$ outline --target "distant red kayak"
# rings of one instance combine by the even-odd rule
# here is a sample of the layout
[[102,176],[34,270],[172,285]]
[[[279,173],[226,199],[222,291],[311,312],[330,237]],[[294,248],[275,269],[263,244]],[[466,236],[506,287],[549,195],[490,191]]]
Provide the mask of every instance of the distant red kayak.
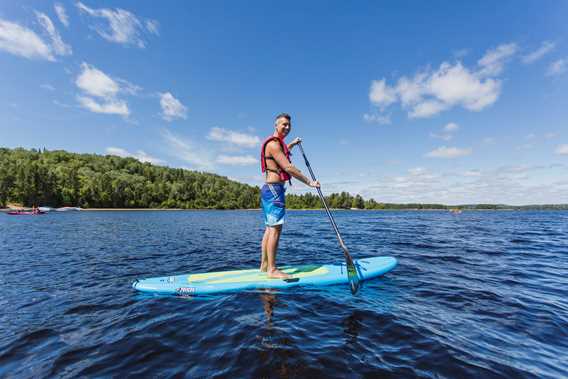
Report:
[[9,215],[39,215],[44,214],[47,212],[40,211],[36,212],[28,211],[10,211],[6,213]]

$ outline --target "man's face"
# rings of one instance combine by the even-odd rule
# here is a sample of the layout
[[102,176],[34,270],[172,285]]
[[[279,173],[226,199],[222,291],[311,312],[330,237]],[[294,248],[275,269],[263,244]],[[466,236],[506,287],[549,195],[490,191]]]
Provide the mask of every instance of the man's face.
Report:
[[292,128],[291,123],[287,118],[283,117],[282,117],[278,119],[277,118],[275,128],[278,134],[282,136],[282,137],[286,137],[289,133],[291,129]]

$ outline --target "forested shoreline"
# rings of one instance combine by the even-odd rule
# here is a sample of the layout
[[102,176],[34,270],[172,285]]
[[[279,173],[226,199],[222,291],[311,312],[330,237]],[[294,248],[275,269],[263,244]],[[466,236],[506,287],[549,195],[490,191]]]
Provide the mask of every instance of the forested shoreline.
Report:
[[[78,206],[84,208],[116,208],[245,209],[259,208],[260,191],[258,187],[240,183],[219,175],[176,168],[163,167],[141,162],[133,158],[124,158],[110,155],[80,154],[59,150],[53,151],[0,148],[0,208],[10,203],[17,203],[26,206],[38,205],[55,207],[68,206]],[[568,210],[568,204],[515,206],[488,204],[476,204],[453,206],[438,204],[403,204],[383,203],[342,192],[326,196],[329,206],[338,209],[381,209],[385,210],[408,209],[427,209],[516,210]],[[308,193],[303,195],[287,194],[287,208],[292,209],[321,209],[320,201],[316,194]]]

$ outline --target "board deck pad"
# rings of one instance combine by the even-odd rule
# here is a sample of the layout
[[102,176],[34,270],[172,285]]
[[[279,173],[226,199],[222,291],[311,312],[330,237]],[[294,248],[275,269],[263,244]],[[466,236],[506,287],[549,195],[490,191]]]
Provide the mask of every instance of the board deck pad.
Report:
[[[291,279],[281,279],[269,278],[266,273],[256,269],[250,269],[203,273],[194,273],[135,280],[132,285],[137,291],[162,294],[197,295],[255,289],[270,288],[279,289],[302,285],[311,285],[316,286],[348,283],[347,271],[345,263],[332,265],[331,264],[292,266],[281,267],[281,271],[291,275]],[[397,260],[392,257],[372,257],[354,261],[360,280],[368,280],[380,276],[393,269],[397,264]]]

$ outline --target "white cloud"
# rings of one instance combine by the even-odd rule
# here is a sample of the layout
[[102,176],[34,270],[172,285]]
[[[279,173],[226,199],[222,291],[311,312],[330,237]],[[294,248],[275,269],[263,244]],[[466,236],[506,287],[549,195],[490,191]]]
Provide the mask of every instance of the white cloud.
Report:
[[236,156],[218,155],[216,162],[220,164],[227,165],[232,165],[243,166],[257,164],[258,160],[254,157],[250,155]]
[[455,123],[451,122],[444,126],[444,131],[449,132],[454,132],[458,130],[459,129],[459,125]]
[[210,131],[207,137],[207,139],[214,141],[221,142],[226,142],[232,145],[244,148],[253,148],[260,144],[260,140],[259,137],[252,135],[237,132],[217,127],[213,127]]
[[391,124],[390,115],[373,114],[365,113],[363,116],[364,121],[368,122],[369,123],[374,123],[382,125]]
[[54,25],[49,17],[43,13],[35,11],[36,16],[40,24],[45,30],[51,41],[51,47],[56,55],[72,55],[72,50],[70,46],[64,43],[61,37],[57,31]]
[[69,20],[65,9],[63,5],[59,3],[55,3],[54,6],[55,11],[57,16],[59,20],[65,27],[69,27]]
[[33,31],[18,24],[0,19],[0,50],[4,50],[12,54],[31,59],[44,59],[50,61],[56,61],[50,47]]
[[48,84],[42,84],[41,83],[40,88],[50,91],[54,91],[55,89],[52,85]]
[[[100,70],[93,66],[86,63],[82,63],[81,68],[82,70],[76,79],[75,83],[78,88],[84,92],[84,95],[77,96],[77,100],[82,107],[96,113],[111,114],[116,114],[127,117],[130,113],[127,103],[123,100],[117,97],[120,92],[132,94],[138,87],[119,79],[115,80]],[[123,87],[118,83],[125,83]],[[97,100],[91,97],[97,97]]]
[[471,111],[480,111],[496,102],[500,94],[501,88],[501,81],[495,77],[502,72],[505,64],[517,52],[517,45],[513,43],[502,45],[486,53],[479,61],[479,67],[472,69],[467,68],[460,62],[453,63],[443,62],[436,70],[428,69],[417,72],[413,77],[401,76],[395,86],[389,86],[385,79],[372,81],[369,96],[371,104],[377,107],[379,114],[374,118],[379,119],[390,105],[400,102],[402,108],[407,110],[408,118],[424,118],[431,117],[443,111],[459,106]]
[[120,88],[117,82],[104,73],[93,66],[83,62],[81,65],[82,72],[77,78],[75,84],[84,91],[91,95],[99,97],[112,97],[116,95]]
[[495,102],[500,92],[500,82],[494,79],[489,78],[482,80],[459,63],[453,66],[447,63],[443,63],[440,67],[438,71],[434,72],[430,78],[428,85],[429,92],[447,106],[460,105],[469,110],[475,111],[479,111]]
[[426,118],[434,115],[446,109],[447,105],[439,101],[435,100],[428,100],[420,103],[414,106],[412,110],[408,113],[410,118]]
[[478,65],[482,67],[478,74],[482,77],[489,76],[495,76],[500,74],[503,70],[505,63],[517,52],[518,48],[515,43],[511,43],[507,44],[503,44],[492,50],[490,50],[478,61]]
[[568,58],[562,58],[564,59],[559,59],[551,63],[546,74],[548,76],[554,76],[562,74],[567,71],[568,67]]
[[108,8],[94,9],[88,7],[82,3],[78,1],[77,6],[80,11],[96,18],[100,18],[106,20],[101,24],[96,25],[92,28],[102,37],[111,42],[129,45],[134,45],[140,48],[145,48],[145,43],[141,35],[146,31],[152,34],[158,34],[158,25],[157,21],[151,20],[146,20],[142,23],[135,15],[128,11],[118,8],[113,10]]
[[555,153],[559,155],[568,155],[568,144],[563,144],[556,147]]
[[540,59],[544,56],[555,49],[555,43],[547,41],[544,41],[538,49],[526,55],[522,58],[523,63],[528,64],[533,63]]
[[471,148],[466,148],[462,149],[455,147],[450,147],[442,146],[430,152],[425,155],[426,157],[437,158],[455,158],[470,155],[472,152]]
[[162,136],[170,150],[171,155],[190,164],[193,169],[210,170],[214,167],[210,152],[196,146],[189,140],[181,137],[167,130],[163,130]]
[[557,137],[558,135],[558,133],[552,132],[548,132],[550,133],[546,133],[545,136],[546,139],[553,139]]
[[157,165],[166,163],[162,160],[151,156],[139,149],[136,153],[131,153],[124,149],[115,147],[108,147],[105,152],[109,155],[115,155],[121,157],[131,157],[136,159],[141,162],[145,163],[146,162]]
[[395,90],[387,85],[385,79],[379,81],[375,80],[372,81],[369,96],[371,103],[377,106],[382,109],[387,106],[395,102],[397,99]]
[[482,144],[488,145],[492,145],[496,143],[496,142],[495,138],[491,137],[485,137],[482,142],[484,143]]
[[172,121],[177,118],[186,119],[187,117],[187,108],[177,99],[170,93],[166,92],[167,93],[160,93],[160,103],[162,110],[162,118],[167,121]]
[[426,93],[425,82],[428,74],[425,72],[421,72],[416,74],[414,78],[410,79],[403,76],[399,79],[396,87],[396,91],[401,100],[402,104],[405,106],[410,106],[417,103],[421,101],[423,97]]
[[93,98],[82,96],[78,96],[77,99],[82,107],[89,110],[94,113],[111,114],[115,114],[123,116],[128,116],[130,113],[127,105],[124,101],[115,99],[109,99],[103,102],[99,102]]

